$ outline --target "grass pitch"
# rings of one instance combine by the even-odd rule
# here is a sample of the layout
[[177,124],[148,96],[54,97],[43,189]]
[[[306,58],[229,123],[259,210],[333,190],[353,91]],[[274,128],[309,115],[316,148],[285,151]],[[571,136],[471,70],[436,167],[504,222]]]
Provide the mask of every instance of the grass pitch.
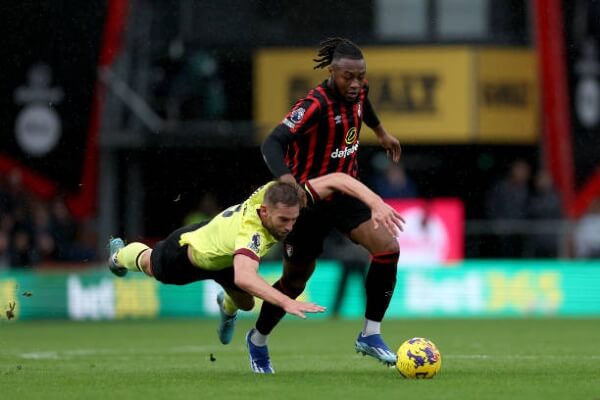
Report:
[[362,321],[303,321],[287,318],[270,338],[270,351],[276,374],[272,376],[255,375],[250,371],[244,341],[245,332],[251,327],[252,319],[241,320],[232,344],[225,346],[219,344],[215,333],[216,321],[175,320],[115,322],[44,322],[3,321],[0,325],[0,398],[5,399],[255,399],[329,399],[436,399],[569,399],[600,400],[600,319],[474,320],[393,320],[384,322],[384,337],[389,345],[396,347],[404,340],[414,336],[424,336],[434,341],[442,353],[443,365],[440,374],[431,380],[404,380],[394,369],[386,368],[372,359],[354,354],[353,343]]

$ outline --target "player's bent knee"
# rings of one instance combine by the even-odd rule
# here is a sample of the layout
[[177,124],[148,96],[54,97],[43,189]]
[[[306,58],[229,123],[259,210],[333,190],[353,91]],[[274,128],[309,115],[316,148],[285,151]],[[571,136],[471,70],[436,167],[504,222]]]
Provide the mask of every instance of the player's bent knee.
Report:
[[400,251],[400,247],[398,242],[395,238],[391,238],[387,240],[383,240],[375,246],[375,251],[371,251],[373,256],[379,253],[399,253]]
[[306,280],[295,280],[281,279],[279,282],[279,288],[281,292],[294,299],[301,295],[304,290],[306,286]]
[[296,277],[292,278],[286,277],[282,279],[285,288],[291,290],[298,291],[303,291],[305,287],[308,280],[303,277]]
[[400,247],[398,241],[394,238],[393,240],[387,241],[384,247],[386,252],[400,252]]
[[241,310],[246,311],[250,311],[254,308],[255,302],[253,297],[249,297],[251,298],[236,299],[235,302],[236,306]]
[[140,264],[143,271],[146,275],[150,277],[154,277],[153,267],[152,260],[151,256],[153,251],[152,249],[148,249],[143,251],[141,255],[142,258]]

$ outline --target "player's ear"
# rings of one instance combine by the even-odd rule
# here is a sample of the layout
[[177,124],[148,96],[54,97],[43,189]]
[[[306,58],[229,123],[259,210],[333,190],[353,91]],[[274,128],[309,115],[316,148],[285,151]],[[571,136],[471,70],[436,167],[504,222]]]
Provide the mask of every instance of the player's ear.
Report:
[[268,209],[267,205],[263,204],[261,204],[259,211],[260,216],[266,218],[268,214]]

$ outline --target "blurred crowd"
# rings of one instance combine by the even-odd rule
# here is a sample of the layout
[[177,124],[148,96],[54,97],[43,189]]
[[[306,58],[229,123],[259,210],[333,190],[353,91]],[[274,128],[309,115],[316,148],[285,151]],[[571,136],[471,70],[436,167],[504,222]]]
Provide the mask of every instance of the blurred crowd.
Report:
[[[467,238],[471,245],[478,248],[476,257],[511,258],[600,258],[600,198],[595,200],[584,215],[572,221],[566,218],[558,191],[549,172],[543,168],[534,169],[526,160],[516,159],[507,165],[507,171],[496,180],[492,180],[487,188],[482,188],[484,195],[483,221],[487,221],[488,234]],[[382,152],[372,158],[373,173],[367,182],[372,189],[384,198],[417,198],[422,197],[418,172],[411,173],[401,164],[392,164]]]
[[600,258],[600,199],[596,199],[582,216],[567,226],[561,223],[564,217],[560,196],[555,188],[551,175],[545,169],[540,169],[534,174],[531,167],[526,161],[517,159],[509,167],[508,173],[490,188],[487,194],[486,205],[487,216],[492,222],[503,222],[509,229],[512,223],[515,228],[513,232],[502,232],[495,240],[496,252],[493,256],[509,258],[552,258],[568,256],[574,258]]
[[20,173],[13,171],[0,179],[0,269],[7,268],[20,268],[50,264],[62,264],[91,261],[95,259],[94,244],[94,239],[85,235],[86,228],[85,224],[79,223],[70,214],[63,197],[57,196],[47,201],[37,198],[22,187]]
[[[554,187],[550,173],[541,169],[532,174],[532,168],[525,160],[515,160],[509,167],[505,176],[490,184],[485,199],[485,212],[491,228],[496,223],[504,224],[505,228],[482,242],[487,242],[487,249],[479,256],[501,258],[552,258],[568,256],[574,258],[600,258],[600,198],[593,202],[586,214],[569,224],[564,218],[560,197]],[[77,264],[97,260],[95,245],[96,241],[93,225],[73,219],[62,195],[48,200],[42,200],[27,192],[22,186],[19,172],[14,172],[0,178],[0,268],[21,268],[31,266]],[[412,175],[403,165],[390,163],[383,158],[373,159],[373,173],[366,182],[372,189],[384,198],[420,198],[418,174]],[[338,259],[344,263],[348,274],[357,273],[363,276],[368,260],[368,254],[359,254],[357,247],[341,235],[332,234],[325,248],[324,258]],[[190,209],[183,222],[189,224],[212,218],[222,209],[216,197],[209,193],[200,196],[196,205]],[[345,284],[340,284],[339,292],[343,294]]]

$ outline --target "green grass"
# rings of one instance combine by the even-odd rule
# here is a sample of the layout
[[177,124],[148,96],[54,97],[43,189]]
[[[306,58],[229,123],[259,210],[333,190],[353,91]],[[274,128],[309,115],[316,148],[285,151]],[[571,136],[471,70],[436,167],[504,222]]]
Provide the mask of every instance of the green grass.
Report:
[[[390,345],[396,347],[405,339],[415,336],[424,336],[434,341],[442,353],[443,365],[441,373],[432,380],[405,380],[393,369],[386,368],[369,358],[356,355],[353,350],[353,341],[361,326],[361,321],[313,321],[285,320],[270,339],[271,357],[277,373],[272,376],[255,375],[250,371],[244,344],[244,335],[252,320],[241,320],[233,342],[227,346],[219,345],[215,335],[216,321],[173,320],[121,322],[33,322],[13,321],[0,323],[0,398],[5,399],[208,399],[304,399],[308,400],[329,399],[418,399],[569,399],[600,400],[600,319],[474,320],[394,320],[384,322],[384,336]],[[217,361],[208,360],[212,352]]]

